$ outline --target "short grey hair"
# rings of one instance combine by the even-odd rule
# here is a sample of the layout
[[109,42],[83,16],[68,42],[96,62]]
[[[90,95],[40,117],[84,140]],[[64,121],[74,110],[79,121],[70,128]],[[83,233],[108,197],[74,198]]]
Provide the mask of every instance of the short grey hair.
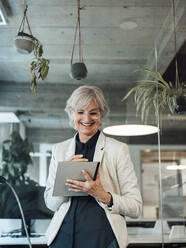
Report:
[[81,86],[74,90],[73,92],[67,101],[65,109],[69,117],[71,126],[74,127],[74,123],[73,114],[77,109],[81,109],[87,107],[93,99],[97,104],[98,106],[100,111],[101,117],[102,118],[108,114],[109,110],[109,108],[105,99],[103,95],[103,93],[101,89],[95,86],[91,86],[83,85],[85,86]]

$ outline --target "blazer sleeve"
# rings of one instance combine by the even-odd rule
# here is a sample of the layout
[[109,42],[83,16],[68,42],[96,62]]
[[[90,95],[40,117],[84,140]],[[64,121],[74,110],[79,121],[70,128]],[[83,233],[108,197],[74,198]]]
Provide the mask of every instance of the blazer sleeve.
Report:
[[57,162],[55,158],[56,150],[56,146],[58,145],[54,145],[52,151],[52,157],[50,163],[49,169],[49,173],[48,178],[46,184],[46,188],[44,194],[45,203],[48,208],[53,211],[56,211],[60,207],[63,202],[68,201],[68,198],[70,197],[59,197],[53,196],[53,190],[55,181],[57,166]]
[[130,156],[128,149],[128,147],[126,144],[122,144],[122,149],[120,149],[117,153],[117,173],[119,186],[120,190],[120,194],[112,193],[113,201],[113,207],[110,209],[111,213],[115,214],[119,214],[124,216],[128,216],[134,218],[136,218],[140,216],[142,212],[142,200],[140,192],[138,187],[136,175],[131,161]]

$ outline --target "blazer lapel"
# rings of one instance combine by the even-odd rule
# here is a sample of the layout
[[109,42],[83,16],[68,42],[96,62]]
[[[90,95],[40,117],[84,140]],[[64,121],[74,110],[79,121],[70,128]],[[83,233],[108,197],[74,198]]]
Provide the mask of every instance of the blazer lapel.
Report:
[[68,160],[71,156],[75,154],[75,140],[76,134],[72,139],[68,147],[67,151],[65,155],[65,160]]
[[103,154],[104,154],[105,138],[106,138],[103,134],[102,132],[101,132],[98,139],[95,150],[93,161],[101,162],[102,160]]

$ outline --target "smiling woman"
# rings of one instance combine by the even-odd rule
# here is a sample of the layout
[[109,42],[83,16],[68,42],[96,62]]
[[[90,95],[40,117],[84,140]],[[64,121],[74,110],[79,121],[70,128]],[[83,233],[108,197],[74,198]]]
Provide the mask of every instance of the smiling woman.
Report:
[[[87,247],[92,248],[125,248],[127,245],[127,237],[126,224],[124,216],[137,217],[141,214],[142,202],[140,193],[138,188],[136,176],[131,162],[129,153],[126,145],[113,139],[106,137],[99,129],[101,122],[101,118],[105,116],[109,110],[101,90],[94,86],[81,86],[74,91],[68,100],[65,110],[69,116],[71,124],[78,132],[75,137],[57,144],[53,148],[52,155],[45,193],[45,200],[47,207],[55,212],[54,216],[46,234],[48,238],[48,245],[52,248],[57,248],[61,247],[70,248],[70,247],[77,248]],[[82,162],[93,161],[100,162],[99,169],[95,180],[92,179],[86,170],[81,170],[86,181],[79,181],[72,178],[67,179],[66,184],[71,192],[86,192],[89,196],[77,196],[67,197],[63,196],[57,197],[53,197],[53,191],[57,165],[61,161]]]

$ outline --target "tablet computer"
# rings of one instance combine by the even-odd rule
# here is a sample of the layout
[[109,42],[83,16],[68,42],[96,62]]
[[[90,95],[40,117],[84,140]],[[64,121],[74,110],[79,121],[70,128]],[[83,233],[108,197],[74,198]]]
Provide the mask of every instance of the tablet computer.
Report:
[[96,161],[90,162],[74,162],[64,161],[62,162],[58,162],[56,176],[54,185],[53,196],[87,196],[88,194],[84,192],[77,192],[69,191],[68,188],[70,187],[65,185],[67,179],[72,179],[76,180],[85,181],[85,178],[82,172],[82,170],[86,170],[93,179],[94,181],[96,178],[97,173],[99,166],[99,162],[94,162]]

